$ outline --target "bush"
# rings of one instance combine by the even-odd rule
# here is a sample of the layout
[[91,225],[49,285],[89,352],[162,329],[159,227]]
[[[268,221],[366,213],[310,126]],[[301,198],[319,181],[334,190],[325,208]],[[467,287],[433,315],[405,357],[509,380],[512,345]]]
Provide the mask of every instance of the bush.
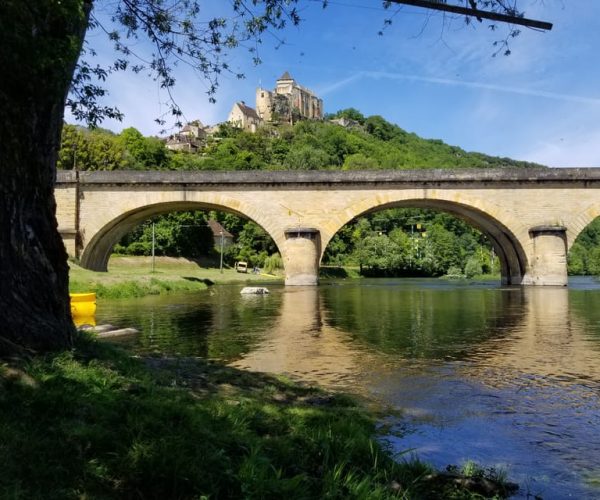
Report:
[[457,266],[450,266],[447,271],[446,274],[448,276],[456,277],[463,276],[462,270]]
[[471,256],[467,261],[464,272],[467,278],[471,278],[478,275],[482,275],[482,268],[481,264],[479,260],[476,256]]
[[279,253],[276,253],[266,258],[265,258],[263,266],[266,273],[272,274],[277,271],[283,269],[283,261]]

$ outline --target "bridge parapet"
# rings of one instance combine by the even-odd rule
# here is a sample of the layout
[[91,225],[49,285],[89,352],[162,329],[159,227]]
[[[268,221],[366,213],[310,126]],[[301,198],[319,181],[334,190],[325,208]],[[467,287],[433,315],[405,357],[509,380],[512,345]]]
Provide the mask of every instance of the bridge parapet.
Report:
[[429,168],[416,170],[374,170],[332,171],[328,170],[306,171],[130,171],[57,171],[57,184],[65,183],[130,185],[143,184],[194,184],[199,185],[266,184],[276,188],[281,185],[296,184],[311,184],[328,185],[347,184],[364,186],[372,183],[383,184],[398,183],[421,186],[425,185],[456,184],[475,185],[480,182],[505,185],[511,183],[540,185],[551,183],[557,183],[564,187],[566,185],[600,185],[600,168],[538,168],[440,169]]

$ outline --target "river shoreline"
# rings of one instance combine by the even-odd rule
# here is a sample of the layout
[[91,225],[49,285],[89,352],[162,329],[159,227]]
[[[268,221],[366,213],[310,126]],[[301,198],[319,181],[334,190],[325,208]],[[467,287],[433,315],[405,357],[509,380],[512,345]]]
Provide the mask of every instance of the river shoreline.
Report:
[[224,268],[222,274],[218,268],[203,267],[193,261],[182,258],[156,257],[153,266],[151,257],[112,256],[110,260],[108,272],[94,272],[82,268],[74,262],[69,262],[70,271],[69,275],[70,289],[71,293],[88,292],[96,292],[98,298],[132,298],[178,292],[192,292],[204,290],[213,285],[271,283],[281,283],[282,278],[270,275],[247,273],[239,273],[232,269]]
[[[71,293],[95,292],[98,298],[118,299],[123,298],[137,298],[146,296],[180,292],[194,292],[204,290],[213,285],[250,284],[281,284],[284,276],[261,273],[241,273],[226,267],[222,270],[212,267],[203,267],[194,261],[183,258],[155,257],[153,266],[151,257],[127,256],[113,255],[110,260],[108,272],[95,272],[84,269],[74,262],[69,262],[70,272],[70,289]],[[352,280],[371,279],[360,275],[358,267],[346,266],[320,266],[320,279],[326,282],[332,279],[347,279]],[[471,278],[442,276],[438,279],[474,282],[500,280],[500,275],[482,275]]]
[[437,473],[421,462],[397,463],[375,438],[375,421],[352,398],[293,383],[279,377],[234,369],[220,363],[196,358],[157,357],[135,358],[123,350],[93,339],[90,335],[80,333],[74,350],[22,360],[0,361],[0,394],[4,403],[0,408],[2,420],[0,458],[5,465],[0,496],[15,498],[50,498],[111,497],[196,498],[205,495],[216,498],[259,498],[288,496],[292,498],[481,498],[482,491],[490,496],[508,494],[505,483],[490,481],[484,477]]

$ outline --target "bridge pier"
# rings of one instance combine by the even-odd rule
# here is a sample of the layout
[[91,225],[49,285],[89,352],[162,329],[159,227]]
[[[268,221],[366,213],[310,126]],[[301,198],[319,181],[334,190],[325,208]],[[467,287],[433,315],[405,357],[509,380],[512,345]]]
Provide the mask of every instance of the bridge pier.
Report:
[[567,250],[566,227],[556,225],[543,225],[533,227],[528,231],[533,241],[533,254],[529,264],[529,268],[523,279],[523,285],[536,285],[565,286],[568,284],[567,265]]
[[281,249],[285,272],[285,285],[298,286],[313,286],[318,284],[319,261],[321,252],[320,243],[320,235],[319,230],[312,228],[307,228],[297,227],[284,230],[285,240]]

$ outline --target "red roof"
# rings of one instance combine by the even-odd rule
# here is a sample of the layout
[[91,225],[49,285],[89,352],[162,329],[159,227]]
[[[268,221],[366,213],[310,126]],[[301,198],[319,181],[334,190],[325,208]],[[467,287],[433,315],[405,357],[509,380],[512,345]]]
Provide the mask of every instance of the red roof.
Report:
[[213,236],[217,237],[221,237],[221,232],[225,238],[233,238],[233,235],[226,230],[218,221],[212,219],[207,221],[207,223],[213,233]]

